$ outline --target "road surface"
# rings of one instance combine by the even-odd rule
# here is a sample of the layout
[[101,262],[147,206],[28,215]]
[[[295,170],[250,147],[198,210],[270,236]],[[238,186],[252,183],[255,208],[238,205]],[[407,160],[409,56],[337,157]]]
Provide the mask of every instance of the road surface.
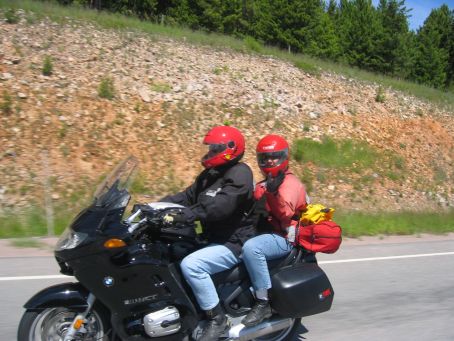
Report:
[[[320,254],[318,258],[321,266],[330,278],[335,291],[335,297],[332,309],[326,313],[304,318],[301,328],[300,340],[334,341],[376,340],[417,341],[454,341],[454,234],[442,237],[425,236],[421,238],[412,237],[376,239],[346,242],[336,254],[330,255]],[[50,252],[39,251],[36,255],[28,250],[20,249],[13,253],[0,250],[0,293],[2,300],[0,307],[0,340],[8,341],[16,339],[17,326],[23,311],[22,304],[40,289],[68,280],[63,278],[58,278],[58,268]]]

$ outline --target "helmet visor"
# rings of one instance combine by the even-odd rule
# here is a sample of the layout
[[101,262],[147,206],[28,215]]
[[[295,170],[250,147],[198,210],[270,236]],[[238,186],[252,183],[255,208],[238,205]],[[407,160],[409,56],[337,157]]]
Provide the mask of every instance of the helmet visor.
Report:
[[276,167],[283,163],[284,161],[288,159],[288,148],[283,150],[272,152],[261,152],[257,153],[257,161],[260,168],[271,168]]
[[202,161],[207,160],[208,160],[221,153],[227,149],[227,145],[225,144],[209,144],[208,147],[208,152],[203,156]]

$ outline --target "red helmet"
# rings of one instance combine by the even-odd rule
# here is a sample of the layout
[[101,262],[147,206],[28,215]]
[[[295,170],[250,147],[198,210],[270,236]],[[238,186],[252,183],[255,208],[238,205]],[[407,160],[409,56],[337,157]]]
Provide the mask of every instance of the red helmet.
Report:
[[203,143],[209,146],[209,152],[202,157],[202,165],[206,168],[213,168],[227,163],[238,158],[241,158],[245,150],[245,139],[239,130],[230,126],[217,126],[208,131],[203,141]]
[[289,158],[289,146],[286,140],[280,136],[271,134],[262,138],[259,142],[256,149],[257,157],[257,161],[262,173],[266,176],[270,173],[274,178],[278,173],[280,171],[284,171],[288,168]]

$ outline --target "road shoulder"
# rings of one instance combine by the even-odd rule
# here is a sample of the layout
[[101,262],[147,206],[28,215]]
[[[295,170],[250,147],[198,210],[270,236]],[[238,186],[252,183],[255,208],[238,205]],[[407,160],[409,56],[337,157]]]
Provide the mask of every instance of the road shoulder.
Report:
[[[53,256],[53,250],[58,238],[56,237],[33,237],[35,238],[13,239],[0,239],[0,258],[13,257],[46,257]],[[394,236],[387,236],[383,235],[379,236],[365,236],[358,238],[344,238],[341,247],[346,247],[356,245],[390,244],[409,243],[421,243],[435,241],[454,240],[454,233],[449,233],[440,235],[426,234],[410,235]],[[29,245],[27,247],[23,245]]]

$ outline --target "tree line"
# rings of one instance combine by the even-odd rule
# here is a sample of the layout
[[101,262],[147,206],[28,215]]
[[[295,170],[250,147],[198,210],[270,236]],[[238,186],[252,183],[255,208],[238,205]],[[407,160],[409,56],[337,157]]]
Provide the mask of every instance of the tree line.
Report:
[[454,90],[454,12],[446,5],[433,9],[421,27],[415,32],[409,29],[409,18],[411,11],[405,4],[405,0],[380,0],[376,8],[371,0],[180,0],[56,0],[64,5],[74,3],[96,9],[135,16],[141,19],[168,25],[176,25],[188,27],[192,29],[225,34],[241,38],[251,37],[264,44],[278,47],[324,59],[344,63],[364,69],[446,90]]

